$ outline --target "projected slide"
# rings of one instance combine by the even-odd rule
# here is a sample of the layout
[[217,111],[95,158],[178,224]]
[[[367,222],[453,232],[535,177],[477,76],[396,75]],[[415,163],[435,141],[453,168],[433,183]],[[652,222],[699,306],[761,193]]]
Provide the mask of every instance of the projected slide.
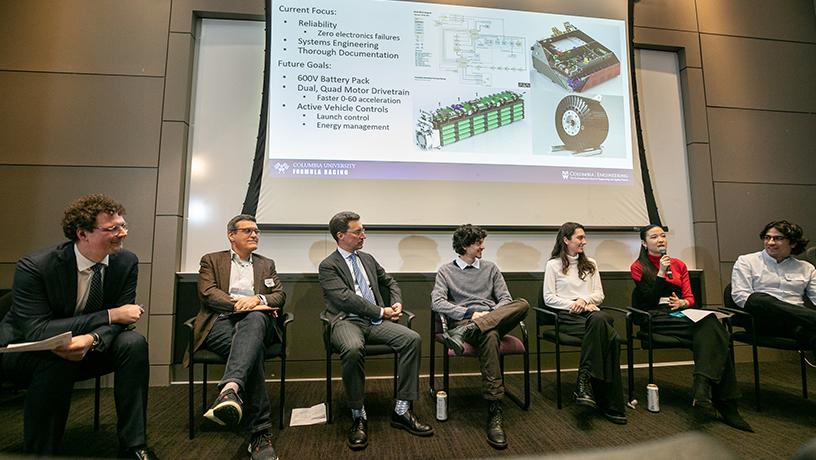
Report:
[[625,23],[617,20],[425,3],[375,0],[296,0],[273,3],[267,176],[277,178],[474,181],[535,183],[632,184],[637,173],[633,160]]

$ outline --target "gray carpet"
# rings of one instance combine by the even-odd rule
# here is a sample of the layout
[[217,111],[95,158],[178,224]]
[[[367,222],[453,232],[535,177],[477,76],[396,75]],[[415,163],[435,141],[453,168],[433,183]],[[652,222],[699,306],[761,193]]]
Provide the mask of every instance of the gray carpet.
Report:
[[[335,424],[288,428],[276,435],[276,448],[282,459],[375,458],[379,459],[458,458],[551,454],[599,447],[608,448],[664,438],[692,430],[707,433],[746,459],[788,458],[804,443],[816,435],[816,401],[802,399],[798,363],[777,362],[763,364],[763,412],[756,412],[753,406],[753,384],[751,364],[738,364],[738,376],[744,396],[741,402],[742,413],[756,430],[755,434],[739,432],[717,421],[710,412],[693,410],[690,406],[691,367],[655,368],[655,379],[660,388],[661,412],[656,415],[645,410],[646,369],[636,370],[636,396],[642,402],[637,410],[628,410],[629,424],[624,426],[613,425],[593,411],[568,403],[574,384],[575,373],[565,373],[564,394],[567,405],[560,411],[554,407],[554,374],[546,374],[543,395],[535,391],[535,376],[531,376],[533,390],[531,410],[523,411],[507,399],[504,405],[509,448],[497,452],[488,446],[483,436],[486,407],[478,391],[479,377],[452,378],[449,419],[446,423],[433,421],[434,405],[427,396],[416,403],[416,412],[424,421],[432,423],[436,432],[432,438],[417,438],[388,426],[388,416],[392,408],[390,380],[369,380],[366,407],[369,415],[370,445],[364,452],[352,452],[345,447],[345,435],[350,419],[343,403],[341,383],[335,382]],[[150,388],[149,437],[151,446],[162,459],[246,458],[246,435],[215,428],[199,417],[197,437],[192,441],[187,438],[187,385],[174,385],[167,388]],[[99,432],[92,432],[93,391],[76,390],[65,438],[65,455],[75,457],[112,457],[117,450],[116,423],[112,390],[104,389],[102,395],[102,426]],[[22,397],[7,397],[0,405],[0,452],[11,457],[18,457],[22,450]],[[287,386],[287,408],[312,406],[324,400],[324,384],[320,382],[290,382]],[[521,376],[512,374],[507,380],[514,390],[520,390]],[[270,396],[277,395],[277,384],[269,384]],[[423,379],[420,386],[427,390],[427,379]],[[811,380],[816,373],[808,369]],[[199,392],[195,401],[200,404]]]

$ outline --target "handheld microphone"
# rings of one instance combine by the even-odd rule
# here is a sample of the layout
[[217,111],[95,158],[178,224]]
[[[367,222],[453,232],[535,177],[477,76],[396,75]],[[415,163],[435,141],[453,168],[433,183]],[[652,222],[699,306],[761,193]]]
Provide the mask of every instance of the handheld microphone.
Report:
[[[670,266],[668,266],[666,270],[666,275],[667,279],[673,279],[673,275]],[[661,256],[665,256],[667,252],[666,248],[664,247],[659,247],[658,249]]]

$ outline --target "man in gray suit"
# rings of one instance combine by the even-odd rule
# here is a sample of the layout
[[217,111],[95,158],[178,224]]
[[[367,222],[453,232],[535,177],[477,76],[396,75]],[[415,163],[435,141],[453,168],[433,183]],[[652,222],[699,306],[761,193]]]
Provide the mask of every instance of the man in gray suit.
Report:
[[[402,313],[401,292],[395,280],[387,274],[371,255],[360,251],[366,238],[365,230],[358,214],[346,211],[338,213],[330,219],[329,228],[338,248],[322,261],[319,267],[319,280],[326,303],[326,311],[332,322],[332,346],[339,352],[342,364],[342,376],[348,403],[352,410],[353,423],[348,435],[348,445],[352,450],[364,449],[367,445],[367,418],[363,402],[365,374],[365,344],[387,344],[399,353],[397,399],[394,411],[391,415],[391,426],[405,430],[417,436],[429,436],[433,434],[432,428],[419,422],[411,410],[410,401],[418,399],[418,379],[421,339],[418,333],[397,323]],[[381,290],[386,290],[390,298],[390,306],[386,306]]]

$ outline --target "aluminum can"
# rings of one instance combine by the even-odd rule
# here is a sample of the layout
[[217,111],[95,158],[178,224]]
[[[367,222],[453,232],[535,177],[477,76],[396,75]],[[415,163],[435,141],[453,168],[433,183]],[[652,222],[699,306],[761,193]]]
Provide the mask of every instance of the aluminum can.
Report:
[[651,412],[660,412],[659,401],[659,392],[657,384],[647,384],[647,410]]
[[447,395],[445,391],[438,391],[436,394],[436,420],[440,421],[444,421],[448,419],[447,410]]

